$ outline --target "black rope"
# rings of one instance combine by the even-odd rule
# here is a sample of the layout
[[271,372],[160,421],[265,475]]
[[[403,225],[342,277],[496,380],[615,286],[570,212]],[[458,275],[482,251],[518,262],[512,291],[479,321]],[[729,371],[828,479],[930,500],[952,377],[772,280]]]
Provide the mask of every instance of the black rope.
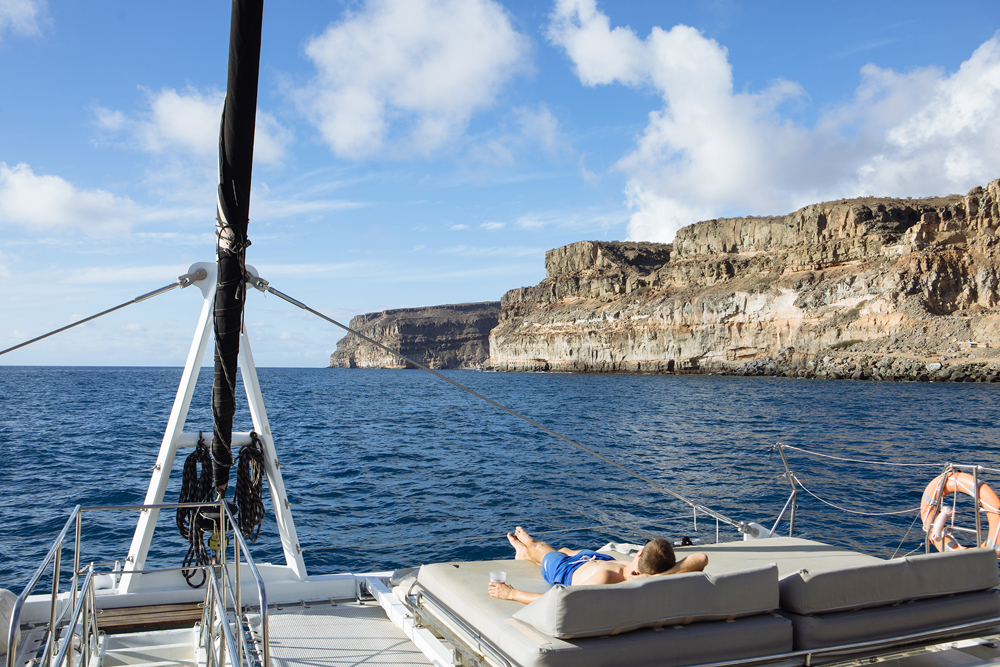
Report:
[[[203,586],[207,578],[206,570],[193,568],[210,564],[211,558],[204,541],[205,530],[200,526],[201,508],[178,508],[176,518],[177,525],[181,536],[189,541],[189,549],[182,562],[182,573],[189,586],[197,588]],[[178,502],[183,503],[209,502],[213,500],[213,467],[211,454],[204,440],[203,433],[199,431],[199,439],[195,450],[185,460],[182,478],[182,485]],[[191,583],[200,571],[202,577],[199,583]],[[198,469],[199,463],[201,467],[200,475]]]
[[262,495],[264,464],[263,455],[259,437],[254,431],[250,431],[251,442],[241,448],[238,457],[237,473],[234,497],[238,510],[237,522],[242,535],[254,543],[257,539],[265,513]]

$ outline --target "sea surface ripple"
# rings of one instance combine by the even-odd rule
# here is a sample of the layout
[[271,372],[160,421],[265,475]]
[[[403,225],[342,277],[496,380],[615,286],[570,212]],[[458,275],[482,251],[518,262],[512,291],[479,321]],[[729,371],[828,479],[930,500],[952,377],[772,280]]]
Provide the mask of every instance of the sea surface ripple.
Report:
[[[427,374],[417,371],[259,368],[259,376],[301,546],[309,573],[376,571],[437,561],[510,558],[505,532],[520,524],[559,546],[595,548],[609,541],[640,541],[658,535],[716,541],[717,522],[659,490]],[[998,385],[941,383],[890,383],[700,376],[534,374],[445,371],[445,375],[726,517],[772,526],[791,490],[774,446],[777,441],[836,459],[789,451],[790,468],[812,496],[800,489],[794,534],[887,557],[921,548],[922,532],[913,512],[884,516],[856,515],[914,509],[926,484],[950,461],[1000,468]],[[7,367],[0,369],[0,586],[20,592],[75,505],[139,504],[143,500],[181,373],[179,368]],[[83,562],[124,559],[134,530],[136,512],[86,513]],[[172,511],[161,514],[147,567],[178,566],[188,545],[178,536]],[[186,430],[211,432],[211,369],[201,372]],[[260,540],[251,547],[257,562],[284,562],[269,497]],[[177,500],[185,449],[174,462],[166,501]],[[240,398],[234,429],[250,430],[249,412]],[[717,530],[722,540],[738,539],[738,534],[724,523]],[[1000,490],[1000,474],[985,471],[984,478]],[[839,459],[871,460],[892,465],[860,464]],[[787,535],[787,520],[777,530]]]

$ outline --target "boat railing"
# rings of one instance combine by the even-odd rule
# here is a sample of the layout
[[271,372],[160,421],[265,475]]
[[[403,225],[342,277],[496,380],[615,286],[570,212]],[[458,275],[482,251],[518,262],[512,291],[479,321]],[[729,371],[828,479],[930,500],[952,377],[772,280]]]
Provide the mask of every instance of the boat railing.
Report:
[[[100,638],[97,626],[96,594],[95,589],[93,564],[87,568],[87,573],[80,590],[80,595],[67,624],[68,631],[62,641],[60,649],[51,667],[62,667],[66,662],[68,656],[79,647],[80,659],[78,664],[82,667],[91,664],[91,659],[97,658],[100,650]],[[69,663],[71,667],[78,662],[74,660]],[[54,638],[56,633],[51,633],[50,637]],[[75,640],[79,635],[79,645]],[[51,663],[42,663],[47,665]]]
[[247,648],[244,634],[241,627],[241,614],[237,612],[234,619],[242,640],[242,651],[237,650],[234,634],[226,602],[225,586],[218,583],[227,577],[212,576],[206,577],[206,595],[198,644],[205,650],[205,667],[226,667],[227,650],[233,666],[238,663],[242,666],[244,658],[250,662],[250,654],[246,652]]
[[[222,539],[229,534],[227,528],[231,526],[233,537],[233,568],[227,566],[226,546],[223,542],[220,549],[222,564],[215,569],[211,578],[213,590],[221,595],[222,609],[228,609],[227,600],[233,600],[235,607],[235,636],[239,638],[240,650],[235,664],[252,666],[259,662],[262,667],[270,667],[268,604],[265,584],[247,546],[236,521],[226,503],[222,502],[220,506],[220,515],[223,521]],[[249,625],[244,629],[244,609],[242,601],[241,556],[246,559],[246,563],[254,579],[257,588],[260,611],[261,635],[261,654],[258,658],[255,654],[252,640],[248,642]]]
[[[976,535],[976,546],[984,545],[988,543],[996,549],[997,535],[988,534],[984,539],[983,530],[983,502],[978,494],[982,483],[979,476],[982,466],[950,463],[945,464],[942,474],[937,479],[943,480],[935,490],[934,497],[930,499],[930,505],[932,509],[931,516],[938,516],[944,505],[944,498],[948,495],[944,481],[950,476],[957,473],[964,473],[969,475],[973,478],[970,494],[975,493],[974,508],[974,514],[975,528],[969,528],[952,524],[948,526],[949,531]],[[932,533],[929,527],[925,530],[924,543],[926,553],[931,553]],[[998,508],[990,508],[986,511],[996,512]]]
[[[234,529],[233,556],[231,567],[226,552],[226,537],[222,538],[217,564],[176,568],[159,568],[136,570],[133,574],[145,574],[171,571],[205,569],[209,586],[205,608],[212,606],[223,620],[223,633],[235,647],[239,636],[240,651],[233,651],[236,666],[270,667],[268,608],[265,584],[226,502],[166,503],[142,505],[84,506],[76,505],[41,563],[17,599],[11,612],[5,667],[16,667],[21,637],[20,621],[25,603],[51,567],[51,596],[45,645],[39,664],[54,667],[60,664],[52,661],[58,642],[59,632],[69,612],[73,615],[68,621],[74,632],[82,614],[84,618],[84,639],[96,641],[97,634],[95,577],[99,574],[90,563],[85,572],[80,569],[83,512],[99,511],[144,511],[167,509],[210,509],[218,511],[224,530],[219,531],[224,537],[230,528]],[[242,602],[241,572],[244,561],[255,581],[260,608],[261,650],[259,659],[243,628],[244,618]],[[62,556],[70,530],[75,528],[72,580],[68,603],[60,605],[60,583],[63,573]],[[227,621],[231,599],[237,632],[233,632]],[[214,636],[214,628],[208,627],[209,634]],[[85,575],[84,583],[80,585],[80,575]]]
[[[78,505],[73,509],[69,518],[55,539],[46,556],[14,604],[11,614],[8,636],[6,667],[15,667],[20,641],[20,617],[25,603],[52,563],[52,595],[49,618],[48,632],[43,654],[42,665],[50,665],[53,651],[55,647],[55,629],[61,620],[61,614],[66,613],[64,608],[60,614],[58,602],[62,552],[70,527],[77,526],[77,546],[79,542],[79,519],[82,508]],[[76,607],[76,596],[79,549],[77,547],[73,579],[71,607]]]

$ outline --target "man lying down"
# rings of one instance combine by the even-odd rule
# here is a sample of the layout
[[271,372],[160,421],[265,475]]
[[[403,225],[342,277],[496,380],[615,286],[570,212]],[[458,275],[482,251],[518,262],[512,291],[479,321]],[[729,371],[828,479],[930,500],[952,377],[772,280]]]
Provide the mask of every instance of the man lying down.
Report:
[[[507,532],[507,538],[515,550],[515,560],[529,560],[540,566],[543,579],[549,584],[578,585],[613,584],[648,576],[702,571],[709,562],[705,553],[694,553],[677,562],[672,546],[668,540],[660,538],[647,542],[630,562],[618,561],[609,555],[589,550],[555,549],[549,545],[533,538],[522,527],[517,526],[513,534]],[[543,593],[532,593],[516,589],[505,583],[491,582],[489,586],[489,594],[497,598],[511,600],[527,604],[540,597]]]

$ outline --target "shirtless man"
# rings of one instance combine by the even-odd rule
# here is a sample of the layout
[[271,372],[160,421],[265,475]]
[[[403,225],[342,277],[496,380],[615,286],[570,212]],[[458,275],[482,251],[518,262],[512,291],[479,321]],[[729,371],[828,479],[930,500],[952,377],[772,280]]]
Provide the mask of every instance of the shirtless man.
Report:
[[[704,553],[691,554],[677,563],[671,544],[665,538],[658,538],[647,543],[630,562],[617,561],[607,554],[586,550],[555,549],[549,545],[533,538],[522,527],[517,526],[513,534],[508,533],[507,538],[515,550],[515,560],[530,560],[541,567],[542,575],[546,582],[552,584],[573,585],[612,584],[643,577],[661,574],[675,574],[700,571],[707,565],[708,559]],[[542,593],[532,593],[516,589],[505,583],[491,582],[489,586],[489,594],[494,597],[512,600],[527,604],[541,597]]]

